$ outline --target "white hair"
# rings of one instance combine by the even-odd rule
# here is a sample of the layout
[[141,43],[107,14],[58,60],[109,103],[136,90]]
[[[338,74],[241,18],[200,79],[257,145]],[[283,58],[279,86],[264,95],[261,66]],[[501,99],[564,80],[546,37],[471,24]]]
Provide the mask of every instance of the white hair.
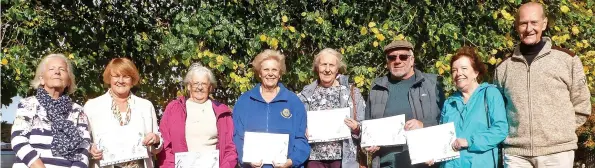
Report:
[[76,85],[75,76],[73,72],[73,68],[70,60],[66,58],[63,54],[52,54],[45,56],[40,62],[37,67],[34,79],[31,82],[30,86],[35,89],[39,88],[41,85],[42,77],[44,72],[47,71],[46,67],[48,62],[52,59],[59,58],[57,59],[62,59],[66,64],[67,65],[68,75],[70,83],[65,87],[66,92],[70,94],[71,94],[75,92],[77,87]]
[[214,75],[211,70],[203,66],[199,63],[193,63],[189,68],[183,82],[187,86],[192,83],[191,79],[195,76],[207,75],[208,78],[211,84],[212,88],[216,88],[217,86],[217,82]]
[[331,48],[326,48],[322,50],[317,54],[315,56],[313,66],[313,71],[316,73],[318,73],[318,67],[320,63],[320,57],[323,55],[327,55],[325,54],[331,55],[335,57],[337,61],[338,73],[341,74],[345,74],[347,70],[345,69],[347,68],[344,58],[343,60],[343,55],[339,52]]

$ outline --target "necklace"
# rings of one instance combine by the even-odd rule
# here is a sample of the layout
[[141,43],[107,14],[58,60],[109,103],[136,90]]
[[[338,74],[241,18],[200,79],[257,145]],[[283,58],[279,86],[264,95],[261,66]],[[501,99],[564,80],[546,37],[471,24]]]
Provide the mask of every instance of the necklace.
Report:
[[130,108],[130,104],[128,103],[131,98],[131,94],[130,93],[126,100],[127,101],[125,101],[127,105],[125,111],[124,119],[122,119],[121,111],[115,99],[115,97],[114,93],[110,90],[110,94],[112,97],[112,105],[111,109],[115,118],[116,119],[117,119],[121,126],[126,125],[129,123],[130,119],[130,114],[131,110]]

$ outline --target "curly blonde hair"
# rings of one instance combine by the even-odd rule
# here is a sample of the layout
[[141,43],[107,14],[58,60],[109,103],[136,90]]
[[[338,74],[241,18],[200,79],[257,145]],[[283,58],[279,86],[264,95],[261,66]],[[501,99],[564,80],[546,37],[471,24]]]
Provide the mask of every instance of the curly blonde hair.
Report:
[[262,67],[262,62],[268,60],[275,60],[279,62],[280,66],[280,75],[282,75],[286,72],[285,57],[281,52],[275,50],[267,49],[257,55],[251,63],[253,67],[254,74],[258,74],[260,70]]

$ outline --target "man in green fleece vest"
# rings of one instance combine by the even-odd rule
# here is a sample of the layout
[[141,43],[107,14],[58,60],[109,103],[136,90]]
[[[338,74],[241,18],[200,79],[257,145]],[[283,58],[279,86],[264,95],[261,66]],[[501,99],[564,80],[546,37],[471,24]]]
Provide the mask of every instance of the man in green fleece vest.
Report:
[[[409,41],[400,40],[394,41],[384,47],[384,51],[386,59],[386,67],[390,73],[375,79],[370,90],[369,96],[366,107],[365,120],[387,117],[404,114],[406,119],[404,130],[412,130],[437,125],[444,97],[441,83],[437,79],[437,75],[424,73],[414,68],[414,63],[413,46]],[[392,147],[384,146],[382,147],[370,147],[365,149],[373,154],[372,167],[375,168],[381,167],[388,168],[430,167],[424,163],[411,166],[409,152],[406,146],[400,146]],[[387,126],[388,129],[400,129],[395,126]]]
[[506,102],[509,127],[509,135],[504,142],[504,162],[507,168],[573,168],[574,152],[577,147],[577,137],[575,133],[576,128],[585,122],[591,111],[590,94],[587,85],[582,63],[578,56],[568,50],[553,46],[551,38],[542,37],[542,33],[546,28],[548,21],[542,4],[532,2],[521,5],[516,18],[515,26],[520,38],[521,43],[517,46],[511,56],[504,60],[495,70],[494,81],[502,89]]

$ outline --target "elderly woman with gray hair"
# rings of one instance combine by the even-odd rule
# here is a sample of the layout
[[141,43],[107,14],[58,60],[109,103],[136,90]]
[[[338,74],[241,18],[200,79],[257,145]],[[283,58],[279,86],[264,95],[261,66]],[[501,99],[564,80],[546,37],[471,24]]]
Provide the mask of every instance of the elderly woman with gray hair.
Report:
[[315,57],[313,65],[313,70],[318,76],[318,80],[304,87],[298,96],[305,105],[306,110],[311,111],[325,110],[348,107],[352,109],[351,117],[344,120],[345,124],[351,129],[352,135],[350,139],[328,142],[311,143],[311,151],[307,167],[310,168],[358,168],[359,166],[357,155],[357,147],[356,143],[359,141],[360,129],[359,121],[364,119],[365,100],[362,97],[358,88],[348,83],[348,76],[340,75],[346,73],[346,65],[343,61],[343,56],[335,50],[330,48],[326,48],[319,52]]
[[233,123],[231,110],[226,105],[211,99],[208,95],[216,88],[217,84],[215,77],[211,71],[207,68],[195,63],[189,69],[185,77],[184,81],[189,97],[181,96],[169,103],[166,108],[160,124],[160,131],[162,134],[164,142],[164,148],[158,156],[159,168],[171,168],[175,167],[175,153],[184,152],[195,152],[219,150],[219,167],[224,168],[234,168],[237,164],[237,157],[236,148],[233,142]]
[[13,124],[11,134],[11,145],[18,158],[12,166],[15,168],[26,167],[38,168],[53,167],[72,167],[87,168],[89,163],[88,155],[90,144],[90,137],[87,118],[83,111],[83,107],[73,102],[69,95],[73,93],[76,89],[75,77],[73,73],[73,68],[70,61],[63,54],[50,54],[42,59],[36,70],[35,77],[30,85],[36,90],[34,95],[21,100],[16,111],[16,117]]

